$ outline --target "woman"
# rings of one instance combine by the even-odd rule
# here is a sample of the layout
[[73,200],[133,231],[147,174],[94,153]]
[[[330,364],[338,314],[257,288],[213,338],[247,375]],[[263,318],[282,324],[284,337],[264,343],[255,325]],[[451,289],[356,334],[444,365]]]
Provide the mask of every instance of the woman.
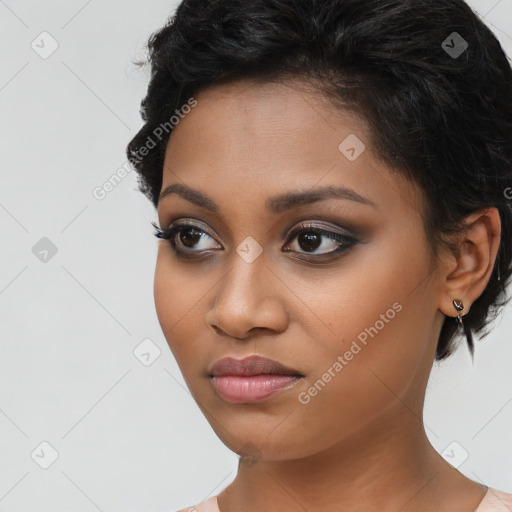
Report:
[[481,333],[504,303],[512,269],[512,69],[496,38],[462,0],[184,0],[166,24],[148,42],[152,76],[140,111],[145,124],[128,145],[127,154],[140,176],[140,187],[157,209],[156,237],[160,238],[154,282],[155,304],[160,324],[194,399],[223,443],[241,456],[237,477],[222,493],[186,510],[211,511],[436,511],[465,512],[512,509],[512,495],[465,477],[430,445],[423,425],[423,401],[432,364],[453,354],[460,333],[474,352],[472,333]]

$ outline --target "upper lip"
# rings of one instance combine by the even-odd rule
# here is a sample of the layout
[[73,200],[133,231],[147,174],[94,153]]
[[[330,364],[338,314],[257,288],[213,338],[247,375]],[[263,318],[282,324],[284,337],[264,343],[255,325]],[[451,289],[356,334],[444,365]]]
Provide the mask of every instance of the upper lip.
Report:
[[295,369],[287,367],[276,361],[271,359],[255,355],[242,359],[238,359],[230,357],[223,358],[214,363],[209,372],[210,377],[215,376],[223,376],[227,375],[242,376],[250,376],[266,374],[303,376]]

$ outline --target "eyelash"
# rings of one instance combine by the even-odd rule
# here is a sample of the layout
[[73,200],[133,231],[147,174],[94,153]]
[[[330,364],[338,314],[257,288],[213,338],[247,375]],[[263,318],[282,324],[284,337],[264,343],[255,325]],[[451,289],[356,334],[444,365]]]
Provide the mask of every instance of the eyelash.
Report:
[[[331,240],[334,240],[343,244],[338,249],[317,255],[309,255],[310,258],[319,260],[331,257],[345,252],[358,242],[355,237],[334,232],[329,231],[322,228],[301,223],[298,227],[291,232],[287,240],[287,245],[302,232],[319,234]],[[201,234],[205,234],[210,238],[214,238],[198,226],[193,224],[185,223],[179,223],[164,230],[153,222],[151,223],[155,230],[154,234],[157,238],[167,240],[177,257],[192,259],[197,259],[202,256],[192,256],[191,253],[200,253],[200,251],[189,250],[185,250],[178,248],[175,240],[175,235],[187,229],[193,229]],[[308,255],[308,253],[300,253],[298,254]],[[295,251],[285,251],[288,252],[297,252]]]

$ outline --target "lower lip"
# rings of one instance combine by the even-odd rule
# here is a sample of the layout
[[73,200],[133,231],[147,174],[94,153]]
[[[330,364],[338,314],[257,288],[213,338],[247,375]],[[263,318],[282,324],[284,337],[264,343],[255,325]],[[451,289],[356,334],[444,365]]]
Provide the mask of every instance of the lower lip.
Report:
[[279,392],[289,388],[296,384],[302,377],[286,375],[256,375],[254,376],[217,376],[211,377],[212,384],[221,398],[232,403],[253,403],[265,400]]

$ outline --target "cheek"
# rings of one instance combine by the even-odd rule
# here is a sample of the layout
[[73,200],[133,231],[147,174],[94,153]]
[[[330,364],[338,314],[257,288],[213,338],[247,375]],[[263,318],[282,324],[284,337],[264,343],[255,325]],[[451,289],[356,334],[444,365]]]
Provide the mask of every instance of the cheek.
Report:
[[155,307],[159,321],[164,333],[177,330],[186,318],[198,314],[197,306],[204,292],[199,284],[192,279],[190,270],[170,259],[169,250],[164,244],[168,242],[162,242],[158,252],[155,270],[153,287]]
[[[323,426],[326,435],[335,438],[342,430],[348,435],[351,430],[370,421],[405,394],[418,369],[430,340],[429,322],[432,297],[427,286],[420,283],[426,271],[418,262],[412,263],[409,258],[402,258],[396,249],[390,252],[393,257],[388,258],[380,251],[378,260],[361,262],[361,271],[344,273],[343,279],[332,281],[311,307],[319,315],[303,317],[303,325],[311,334],[311,339],[316,339],[315,349],[309,348],[314,367],[301,389],[304,421],[317,430]],[[319,318],[327,320],[319,330]],[[308,353],[308,346],[302,346],[304,353]]]
[[164,334],[171,325],[171,317],[174,310],[173,295],[170,291],[172,288],[172,284],[170,281],[170,275],[166,270],[159,252],[155,268],[153,288],[155,307],[158,319]]
[[191,367],[195,370],[202,367],[198,364],[204,356],[204,346],[200,346],[205,324],[200,320],[205,318],[205,306],[207,298],[204,293],[209,289],[191,279],[190,271],[181,269],[179,265],[169,260],[166,248],[161,248],[158,255],[155,270],[153,288],[155,307],[160,326],[170,348],[186,380]]
[[[393,406],[405,411],[408,400],[401,401],[415,377],[422,352],[421,344],[407,339],[412,330],[410,319],[416,315],[409,304],[404,304],[400,311],[391,310],[389,323],[375,321],[374,316],[369,313],[350,316],[350,311],[346,311],[346,315],[339,315],[339,325],[346,333],[342,340],[332,341],[328,353],[323,351],[321,358],[315,358],[315,369],[308,374],[307,379],[296,393],[295,413],[291,417],[300,419],[303,444],[311,454],[324,449],[349,436],[375,421]],[[287,436],[293,437],[293,425],[288,425],[289,430],[283,426],[279,429],[283,437],[272,441],[287,446]],[[384,307],[383,314],[388,310]]]
[[356,359],[347,365],[340,373],[332,372],[334,376],[328,375],[331,380],[327,381],[326,375],[318,374],[318,379],[308,383],[309,387],[305,386],[298,397],[299,404],[297,406],[304,432],[313,433],[312,439],[308,439],[308,444],[312,444],[312,452],[329,446],[359,430],[382,414],[383,410],[387,408],[391,402],[389,391],[382,386],[368,370],[363,360]]
[[[193,307],[194,299],[193,287],[186,281],[186,277],[178,266],[169,262],[164,250],[159,250],[155,270],[153,288],[156,313],[163,333],[175,357],[180,358],[179,345],[189,346],[193,343],[178,343],[178,341],[187,339],[191,340],[195,339],[194,333],[190,331],[190,318],[197,314]],[[200,299],[196,298],[195,303]]]

